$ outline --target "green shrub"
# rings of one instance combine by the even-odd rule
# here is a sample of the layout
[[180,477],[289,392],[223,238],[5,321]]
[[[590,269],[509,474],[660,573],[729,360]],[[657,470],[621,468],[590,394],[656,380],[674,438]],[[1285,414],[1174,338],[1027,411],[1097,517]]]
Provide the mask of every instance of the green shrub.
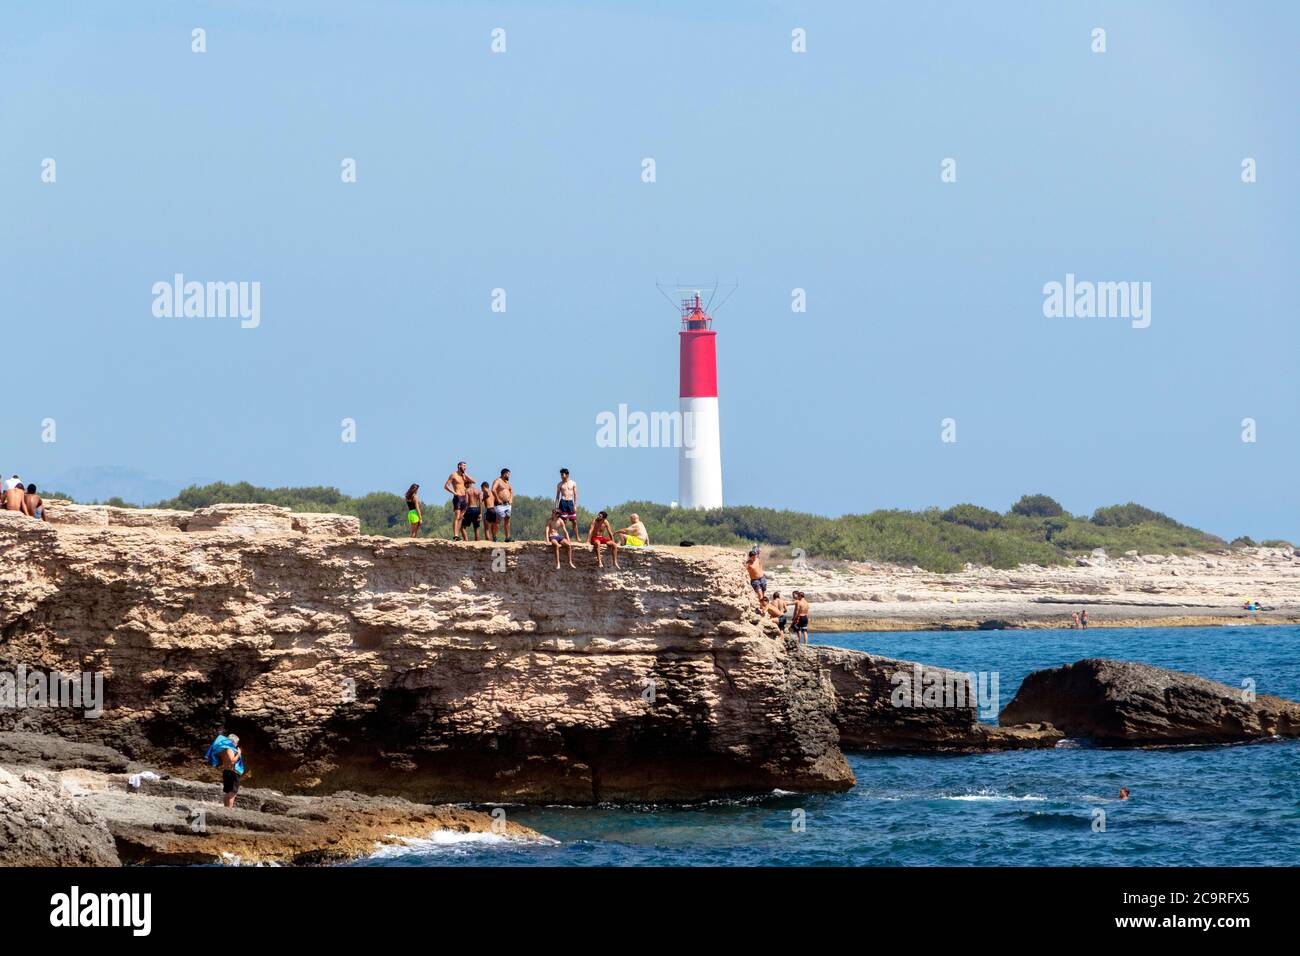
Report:
[[998,512],[969,503],[963,503],[952,507],[942,513],[941,518],[945,521],[970,527],[980,531],[986,531],[1000,526],[1002,522],[1002,517]]
[[1012,507],[1011,511],[1015,514],[1030,517],[1055,517],[1065,514],[1064,509],[1055,499],[1043,494],[1023,495]]
[[[1023,564],[1051,565],[1068,562],[1076,555],[1100,547],[1115,555],[1131,549],[1144,553],[1184,553],[1221,548],[1223,541],[1133,503],[1100,510],[1101,521],[1071,516],[1046,495],[1023,496],[1006,516],[970,503],[921,511],[884,510],[834,518],[786,510],[739,506],[707,510],[685,510],[643,500],[605,507],[615,528],[625,526],[634,512],[646,523],[653,543],[676,544],[682,541],[739,548],[759,542],[784,554],[800,551],[807,557],[834,560],[887,562],[934,571],[956,571],[968,563],[1008,569]],[[350,497],[333,488],[262,488],[243,482],[188,488],[156,506],[190,510],[221,502],[261,502],[281,505],[295,511],[334,512],[358,516],[364,533],[399,537],[409,534],[404,498],[396,492],[373,492],[361,497]],[[552,498],[517,495],[513,502],[512,535],[517,540],[538,540],[554,503]],[[449,501],[439,492],[432,501],[425,501],[421,536],[450,537],[453,516]],[[593,511],[579,507],[579,534],[588,530]],[[1235,546],[1253,542],[1239,538]]]
[[1094,513],[1091,519],[1093,523],[1104,526],[1127,527],[1149,522],[1165,525],[1171,527],[1182,527],[1179,523],[1164,514],[1131,502],[1125,504],[1099,508]]

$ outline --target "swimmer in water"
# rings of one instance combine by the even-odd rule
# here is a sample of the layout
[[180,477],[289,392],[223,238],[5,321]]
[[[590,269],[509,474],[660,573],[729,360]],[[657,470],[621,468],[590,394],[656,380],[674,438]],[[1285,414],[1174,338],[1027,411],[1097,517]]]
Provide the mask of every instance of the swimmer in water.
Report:
[[1125,801],[1129,799],[1129,791],[1127,787],[1121,787],[1119,794],[1119,798],[1121,801]]

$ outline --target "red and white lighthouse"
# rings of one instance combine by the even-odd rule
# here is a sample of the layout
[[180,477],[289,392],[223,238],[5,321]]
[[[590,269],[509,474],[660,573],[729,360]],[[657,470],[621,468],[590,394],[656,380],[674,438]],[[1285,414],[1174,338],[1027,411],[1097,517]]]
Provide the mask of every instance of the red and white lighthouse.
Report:
[[723,505],[716,356],[716,333],[711,327],[713,318],[706,314],[697,291],[692,297],[681,301],[682,329],[680,333],[680,401],[682,446],[679,451],[679,503],[682,508],[715,508]]

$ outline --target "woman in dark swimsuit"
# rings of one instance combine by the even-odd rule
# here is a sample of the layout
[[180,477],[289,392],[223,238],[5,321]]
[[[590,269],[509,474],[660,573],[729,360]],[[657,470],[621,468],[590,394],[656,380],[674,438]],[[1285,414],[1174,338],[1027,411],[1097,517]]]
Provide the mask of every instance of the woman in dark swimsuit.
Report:
[[411,527],[409,538],[416,538],[422,524],[422,509],[418,497],[419,484],[413,484],[409,487],[405,497],[407,512],[407,520]]

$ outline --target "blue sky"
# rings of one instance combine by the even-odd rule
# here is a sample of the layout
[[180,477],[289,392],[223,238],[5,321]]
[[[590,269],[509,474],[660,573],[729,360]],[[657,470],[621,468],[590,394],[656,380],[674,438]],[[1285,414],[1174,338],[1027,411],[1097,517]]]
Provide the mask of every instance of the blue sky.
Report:
[[[1075,513],[1133,499],[1223,535],[1300,537],[1300,379],[1297,375],[1297,8],[1294,4],[768,3],[555,4],[42,2],[4,4],[0,16],[0,297],[13,324],[4,361],[9,413],[0,422],[0,469],[34,479],[107,465],[169,478],[336,485],[349,492],[439,485],[460,457],[481,477],[509,464],[523,492],[548,493],[559,465],[572,468],[589,503],[677,497],[674,450],[597,447],[595,416],[622,403],[647,411],[676,408],[677,316],[654,287],[681,278],[738,280],[740,288],[717,317],[726,500],[833,514],[970,501],[1003,510],[1023,492],[1049,492]],[[261,282],[261,324],[154,317],[152,286],[179,271],[192,280]],[[1044,317],[1042,286],[1065,278],[1152,283],[1152,324]],[[791,289],[807,289],[808,312],[791,312]],[[343,158],[356,158],[358,182],[340,182]],[[957,420],[957,442],[940,442],[941,419]],[[492,289],[507,290],[507,313],[490,312]],[[207,53],[191,53],[192,28],[206,29]],[[807,30],[807,53],[790,52],[793,28]],[[357,442],[340,441],[342,418],[357,420]],[[494,27],[506,29],[507,53],[490,52]],[[957,182],[940,182],[940,163],[957,159]],[[1241,182],[1243,158],[1257,160],[1258,182]],[[642,158],[655,158],[657,181],[641,182]],[[1091,51],[1093,27],[1106,29],[1106,53]],[[57,182],[41,182],[43,159],[56,159]],[[1245,417],[1256,419],[1257,442],[1240,440]],[[42,442],[43,419],[56,420],[57,441]]]

